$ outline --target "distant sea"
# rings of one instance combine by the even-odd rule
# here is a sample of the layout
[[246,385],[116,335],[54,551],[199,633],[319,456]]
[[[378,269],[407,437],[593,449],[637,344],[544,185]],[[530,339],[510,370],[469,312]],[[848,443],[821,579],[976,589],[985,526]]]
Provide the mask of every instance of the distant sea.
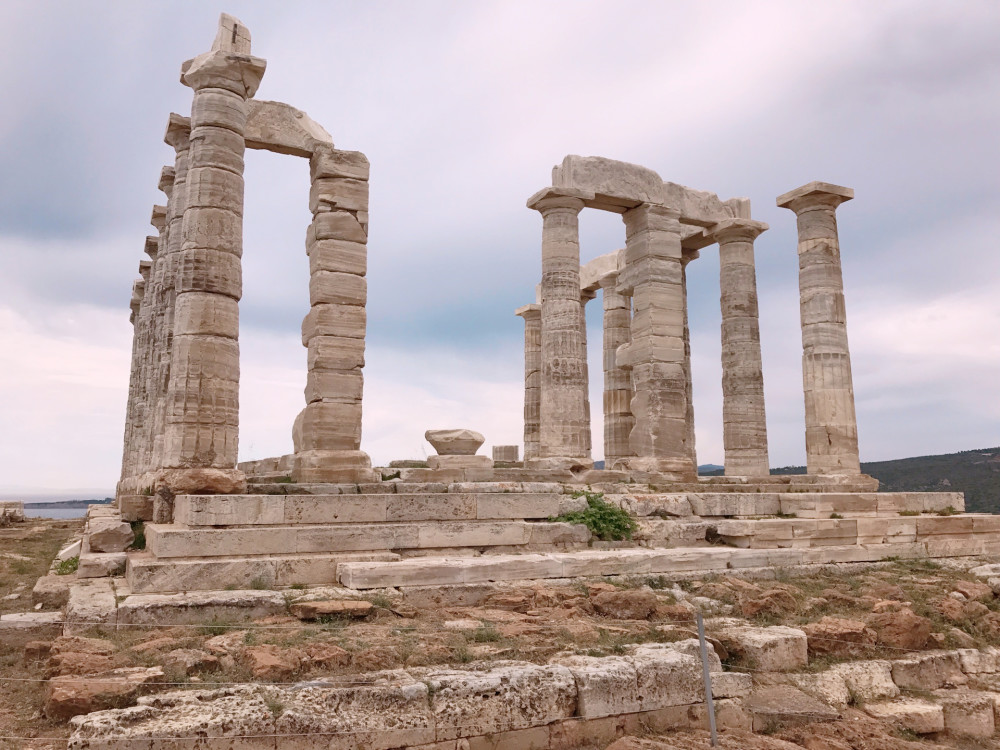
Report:
[[86,514],[86,508],[75,508],[54,507],[50,508],[25,508],[25,516],[32,518],[63,519],[83,518]]

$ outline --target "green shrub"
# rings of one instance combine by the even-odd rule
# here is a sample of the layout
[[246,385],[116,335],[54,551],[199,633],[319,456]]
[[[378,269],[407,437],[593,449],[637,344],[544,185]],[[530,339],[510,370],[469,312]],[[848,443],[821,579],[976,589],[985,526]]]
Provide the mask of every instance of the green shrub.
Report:
[[144,521],[131,521],[131,526],[134,536],[134,540],[130,548],[137,550],[144,550],[146,547],[146,539],[144,531]]
[[56,563],[55,568],[55,573],[58,575],[69,575],[74,573],[77,571],[79,564],[79,556],[76,556]]
[[585,525],[596,538],[603,541],[617,541],[631,539],[638,528],[635,520],[624,510],[604,500],[603,493],[582,492],[575,495],[586,497],[587,509],[563,514],[552,520],[556,521],[581,524]]

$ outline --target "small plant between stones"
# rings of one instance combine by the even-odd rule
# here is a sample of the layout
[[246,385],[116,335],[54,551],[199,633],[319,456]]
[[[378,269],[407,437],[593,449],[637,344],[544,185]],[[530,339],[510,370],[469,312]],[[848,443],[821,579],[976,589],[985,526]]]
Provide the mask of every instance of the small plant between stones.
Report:
[[565,513],[550,520],[557,522],[584,524],[596,538],[603,541],[618,541],[631,539],[638,528],[636,521],[624,510],[607,502],[601,493],[583,491],[573,493],[573,497],[585,497],[588,506],[585,510]]
[[75,556],[73,557],[56,563],[54,571],[57,575],[69,575],[74,573],[77,571],[79,564],[79,556]]

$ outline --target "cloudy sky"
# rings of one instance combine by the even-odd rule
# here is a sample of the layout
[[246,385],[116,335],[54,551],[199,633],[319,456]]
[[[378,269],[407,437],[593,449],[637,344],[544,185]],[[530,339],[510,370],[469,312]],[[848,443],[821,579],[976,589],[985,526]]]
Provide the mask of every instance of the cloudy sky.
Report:
[[[765,385],[772,465],[803,464],[804,452],[794,215],[773,205],[775,196],[814,179],[855,187],[857,198],[838,210],[863,461],[1000,445],[1000,78],[1000,5],[991,0],[948,2],[632,2],[256,2],[86,3],[4,0],[0,11],[0,493],[112,488],[118,477],[131,344],[128,302],[153,204],[164,202],[155,182],[174,154],[161,140],[169,112],[190,113],[190,90],[177,83],[180,62],[209,48],[221,9],[239,16],[252,31],[254,53],[269,60],[258,98],[291,102],[327,128],[339,148],[365,151],[372,163],[368,347],[363,448],[378,462],[425,455],[427,428],[460,426],[481,430],[491,444],[521,443],[523,325],[512,310],[531,300],[540,272],[540,216],[523,205],[565,154],[599,155],[646,165],[668,180],[753,201],[754,216],[772,226],[756,243]],[[308,166],[302,159],[248,151],[242,324],[241,459],[290,452],[292,419],[302,406],[306,356],[297,331],[308,306],[304,229],[308,223]],[[722,463],[718,259],[710,248],[689,269],[698,451],[701,463]],[[623,227],[617,215],[585,212],[580,223],[583,261],[623,245]],[[600,299],[588,311],[595,457],[601,457]]]

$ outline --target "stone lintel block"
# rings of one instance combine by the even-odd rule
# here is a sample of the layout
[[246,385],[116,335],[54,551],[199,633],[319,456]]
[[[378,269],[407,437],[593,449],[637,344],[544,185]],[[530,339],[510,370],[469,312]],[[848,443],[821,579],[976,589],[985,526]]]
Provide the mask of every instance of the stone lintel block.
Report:
[[779,196],[776,200],[776,206],[788,208],[796,212],[813,205],[830,205],[834,207],[854,198],[854,189],[819,181],[813,181]]
[[324,178],[350,178],[367,181],[370,175],[370,162],[363,153],[356,151],[345,151],[321,146],[314,151],[310,160],[310,179],[314,181]]

